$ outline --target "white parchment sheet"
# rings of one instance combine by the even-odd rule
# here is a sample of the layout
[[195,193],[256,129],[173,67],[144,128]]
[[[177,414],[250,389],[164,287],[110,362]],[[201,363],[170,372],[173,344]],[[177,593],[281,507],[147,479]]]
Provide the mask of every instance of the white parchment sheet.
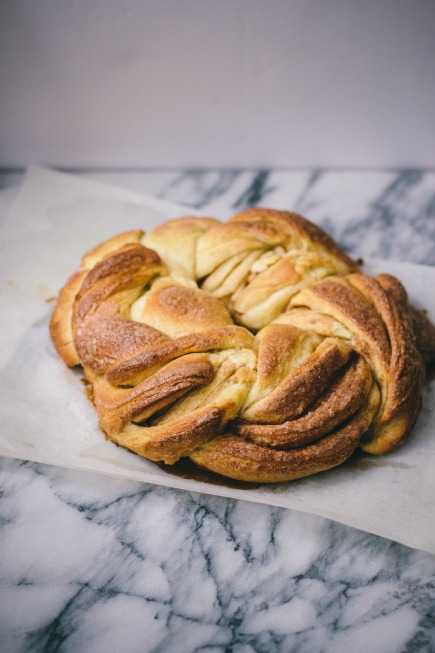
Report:
[[[435,553],[435,432],[434,391],[429,384],[424,393],[424,405],[417,425],[405,444],[390,454],[380,457],[359,454],[340,467],[321,474],[285,484],[242,490],[190,480],[168,474],[152,463],[105,440],[98,426],[95,412],[85,393],[79,374],[67,369],[55,352],[49,338],[48,324],[53,305],[51,301],[71,273],[75,271],[84,252],[105,239],[127,229],[140,228],[147,230],[167,219],[197,212],[183,207],[99,183],[40,168],[31,168],[27,173],[21,190],[12,209],[0,226],[0,393],[0,455],[91,471],[167,486],[264,503],[314,513],[413,547]],[[390,272],[402,280],[414,304],[428,309],[433,321],[435,317],[435,268],[406,264],[376,261],[365,266],[368,273]]]

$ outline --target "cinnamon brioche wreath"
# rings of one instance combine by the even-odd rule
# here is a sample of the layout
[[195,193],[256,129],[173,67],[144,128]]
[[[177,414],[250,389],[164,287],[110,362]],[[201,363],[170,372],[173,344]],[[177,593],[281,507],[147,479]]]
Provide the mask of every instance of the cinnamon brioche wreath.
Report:
[[426,363],[435,355],[435,331],[423,313],[410,307],[403,285],[391,275],[366,276],[324,231],[297,214],[266,209],[249,209],[223,223],[212,218],[187,217],[169,221],[147,233],[139,230],[119,234],[84,255],[80,268],[62,288],[50,322],[51,339],[67,366],[80,365],[93,388],[93,399],[102,429],[110,440],[150,460],[171,465],[185,456],[201,467],[232,479],[264,483],[292,480],[332,468],[344,462],[357,447],[374,454],[384,454],[400,444],[413,427],[421,406]]

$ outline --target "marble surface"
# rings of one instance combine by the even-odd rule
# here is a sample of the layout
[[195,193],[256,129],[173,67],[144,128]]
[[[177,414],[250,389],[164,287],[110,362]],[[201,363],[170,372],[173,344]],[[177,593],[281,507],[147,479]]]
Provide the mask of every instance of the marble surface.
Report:
[[[435,650],[435,556],[308,514],[240,501],[181,491],[5,458],[0,460],[0,651],[125,652],[269,653],[294,651],[304,653],[395,653],[430,652]],[[435,265],[435,171],[325,171],[321,170],[243,171],[80,172],[86,176],[190,205],[223,219],[250,204],[297,210],[329,231],[353,256],[375,257]],[[6,213],[23,179],[20,173],[0,174],[0,218]]]

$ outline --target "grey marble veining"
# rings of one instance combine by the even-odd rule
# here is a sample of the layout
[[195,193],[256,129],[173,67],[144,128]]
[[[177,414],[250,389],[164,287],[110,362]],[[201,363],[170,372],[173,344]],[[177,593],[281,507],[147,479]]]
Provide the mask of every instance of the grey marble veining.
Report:
[[[97,652],[285,653],[291,651],[303,653],[406,653],[435,651],[435,557],[318,517],[268,506],[180,491],[22,461],[2,459],[0,469],[0,652],[30,651]],[[248,206],[260,205],[299,211],[325,228],[353,255],[435,264],[435,173],[420,171],[210,171],[88,172],[82,174],[193,206],[222,219]],[[0,174],[0,220],[12,200],[22,176]]]
[[224,219],[249,206],[265,206],[299,212],[326,229],[344,248],[355,256],[383,258],[431,265],[435,265],[435,172],[418,170],[388,171],[348,171],[296,170],[291,172],[262,170],[254,171],[198,171],[168,173],[150,172],[146,183],[140,174],[90,174],[94,178],[121,182],[136,190],[145,190],[162,198],[192,206],[214,216]]

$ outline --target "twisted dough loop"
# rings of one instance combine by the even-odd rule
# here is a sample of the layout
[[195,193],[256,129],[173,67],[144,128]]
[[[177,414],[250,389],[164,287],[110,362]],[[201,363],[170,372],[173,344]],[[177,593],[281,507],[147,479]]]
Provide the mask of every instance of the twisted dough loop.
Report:
[[172,464],[185,455],[202,467],[235,479],[258,482],[273,482],[295,479],[334,467],[347,459],[358,446],[372,453],[384,453],[399,444],[412,428],[420,409],[424,367],[412,330],[411,310],[401,283],[386,274],[372,279],[360,273],[355,265],[324,232],[297,214],[252,208],[223,223],[211,218],[188,217],[167,222],[147,234],[137,230],[121,234],[97,247],[83,257],[81,268],[62,289],[50,323],[51,337],[60,355],[69,366],[81,365],[93,388],[93,396],[102,429],[111,440],[151,460]]

